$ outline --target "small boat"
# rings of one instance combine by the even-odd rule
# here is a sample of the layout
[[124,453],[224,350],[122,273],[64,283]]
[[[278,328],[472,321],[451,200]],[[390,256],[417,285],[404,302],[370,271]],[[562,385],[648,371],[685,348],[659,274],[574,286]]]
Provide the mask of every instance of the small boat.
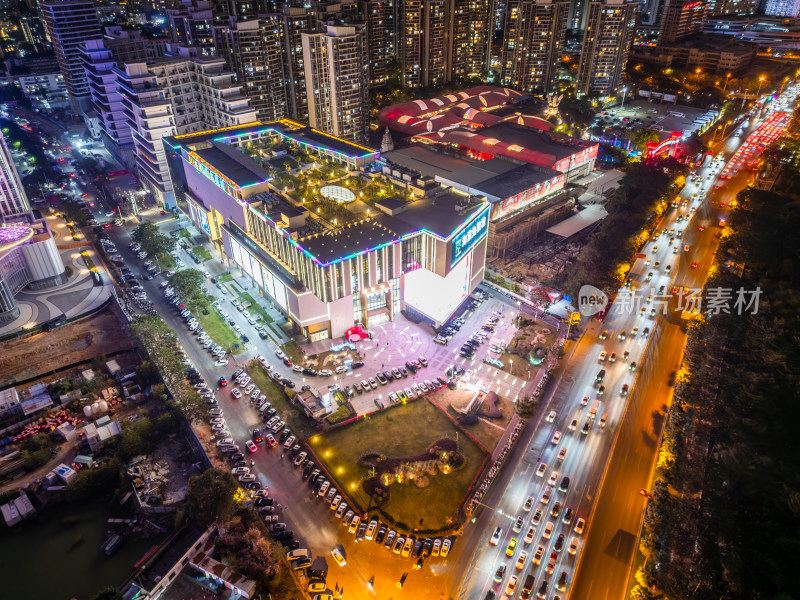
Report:
[[109,556],[113,554],[123,543],[125,538],[118,534],[109,534],[101,546],[101,548],[105,554]]

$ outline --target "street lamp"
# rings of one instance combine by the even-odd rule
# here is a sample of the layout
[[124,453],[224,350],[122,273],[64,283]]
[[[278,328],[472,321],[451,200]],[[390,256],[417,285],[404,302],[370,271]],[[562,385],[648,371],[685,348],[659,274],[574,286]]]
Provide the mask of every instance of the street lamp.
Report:
[[756,97],[756,101],[758,101],[758,99],[760,92],[761,87],[765,79],[766,79],[765,76],[761,76],[759,79],[759,85],[757,91]]
[[627,87],[623,87],[622,90],[623,92],[622,97],[622,101],[620,106],[620,110],[624,105],[624,102],[627,90]]
[[729,73],[726,76],[725,85],[724,83],[723,91],[726,91],[727,86],[730,78],[732,75],[733,74]]

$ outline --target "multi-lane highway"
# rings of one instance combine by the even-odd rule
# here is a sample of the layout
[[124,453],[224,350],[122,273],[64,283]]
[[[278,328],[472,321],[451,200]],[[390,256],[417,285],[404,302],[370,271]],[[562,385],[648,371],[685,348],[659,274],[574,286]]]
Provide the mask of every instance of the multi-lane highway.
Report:
[[[643,367],[626,416],[593,518],[578,576],[570,597],[574,599],[623,598],[627,588],[637,538],[647,499],[639,493],[641,489],[647,489],[652,479],[658,442],[671,392],[670,385],[679,366],[686,340],[679,313],[671,311],[660,323]],[[718,180],[717,175],[731,166],[728,161],[721,170],[719,161],[715,166],[707,163],[701,171],[705,192],[689,187],[682,192],[682,198],[691,199],[695,193],[702,199],[684,237],[684,243],[690,245],[690,252],[677,271],[673,286],[695,290],[703,287],[719,241],[719,221],[725,218],[737,194],[752,181],[753,173],[744,170],[728,180]],[[764,132],[758,130],[762,119],[768,119],[774,110],[792,111],[797,91],[793,85],[768,108],[750,119],[750,126],[739,135],[734,135],[714,150],[725,152],[726,158],[734,155],[740,144],[747,144],[749,135],[755,133],[755,139],[761,139]]]

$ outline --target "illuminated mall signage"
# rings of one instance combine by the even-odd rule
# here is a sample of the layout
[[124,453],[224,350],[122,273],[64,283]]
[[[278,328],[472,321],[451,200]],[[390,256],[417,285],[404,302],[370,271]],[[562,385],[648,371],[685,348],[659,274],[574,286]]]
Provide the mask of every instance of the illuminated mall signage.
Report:
[[452,239],[452,253],[451,266],[454,265],[478,243],[488,231],[489,217],[489,213],[488,208],[482,212]]
[[536,184],[527,190],[505,199],[501,202],[494,204],[492,219],[496,220],[521,209],[533,202],[549,194],[558,190],[563,189],[565,178],[564,174],[561,174],[551,179]]
[[211,235],[211,231],[209,226],[209,222],[207,214],[205,211],[199,210],[198,213],[200,227],[210,236]]
[[683,131],[673,131],[668,138],[660,142],[647,142],[647,159],[648,161],[657,156],[666,153],[670,156],[674,156],[677,147],[683,135]]

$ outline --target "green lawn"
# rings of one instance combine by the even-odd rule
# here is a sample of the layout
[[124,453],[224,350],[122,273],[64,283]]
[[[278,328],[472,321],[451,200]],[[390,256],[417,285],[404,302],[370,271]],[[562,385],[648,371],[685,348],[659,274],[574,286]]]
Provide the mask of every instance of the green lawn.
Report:
[[[379,452],[393,458],[421,454],[436,441],[444,437],[455,439],[458,430],[441,411],[424,398],[415,402],[395,407],[341,428],[314,436],[308,441],[317,458],[337,480],[337,486],[365,510],[369,501],[358,482],[369,473],[367,469],[358,465],[358,458],[366,452]],[[399,529],[436,531],[454,525],[458,507],[487,456],[481,448],[463,434],[458,437],[460,452],[466,457],[466,465],[448,475],[440,474],[430,477],[428,486],[420,489],[411,483],[389,485],[389,501],[381,508]]]
[[180,237],[187,238],[187,239],[191,237],[190,234],[186,228],[183,228],[178,231],[178,236]]
[[206,316],[200,311],[197,318],[201,326],[212,339],[216,343],[225,348],[230,348],[234,354],[242,352],[242,347],[235,348],[234,345],[241,342],[239,337],[216,311],[211,310]]
[[253,381],[269,399],[283,421],[285,421],[294,434],[300,439],[304,439],[315,432],[313,421],[307,418],[305,414],[291,404],[277,384],[269,377],[257,362],[253,361],[247,366],[247,371]]
[[300,364],[304,364],[305,360],[305,353],[301,347],[293,340],[291,340],[283,344],[282,348],[292,362]]
[[247,308],[250,313],[258,320],[258,316],[266,323],[271,323],[273,320],[263,307],[259,304],[256,301],[249,293],[243,292],[239,297],[240,301],[243,301],[249,304]]
[[218,281],[222,283],[229,282],[233,280],[233,276],[228,272],[225,272],[217,276]]
[[211,260],[212,257],[209,251],[202,245],[194,246],[191,251],[199,260],[204,261]]

